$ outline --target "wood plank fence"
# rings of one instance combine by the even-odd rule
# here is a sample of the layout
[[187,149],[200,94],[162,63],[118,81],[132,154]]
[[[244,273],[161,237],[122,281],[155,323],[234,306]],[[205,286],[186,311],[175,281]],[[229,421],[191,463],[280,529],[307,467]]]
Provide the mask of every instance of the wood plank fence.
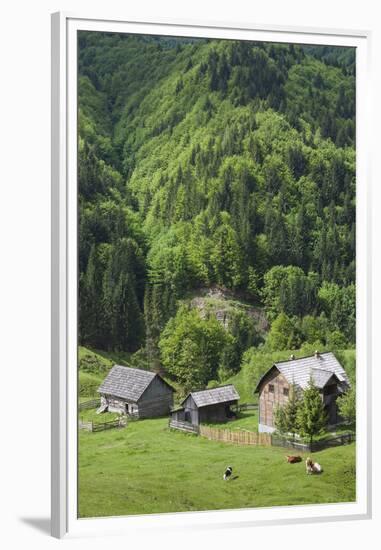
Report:
[[207,438],[213,440],[244,445],[279,446],[296,449],[302,452],[315,452],[327,448],[348,444],[356,440],[355,434],[351,433],[342,434],[328,439],[317,441],[313,441],[312,445],[294,440],[280,437],[273,434],[252,432],[245,430],[234,431],[227,429],[222,429],[203,425],[199,425],[199,435]]
[[89,421],[90,422],[84,422],[86,421],[79,420],[78,425],[79,429],[90,431],[93,431],[93,422]]
[[231,407],[233,411],[239,412],[247,410],[257,410],[258,408],[258,404],[256,403],[241,403],[243,404],[238,404],[235,406]]
[[170,419],[169,422],[169,428],[175,429],[186,432],[198,434],[199,432],[199,426],[191,424],[191,423],[183,421],[173,420],[175,419]]
[[121,417],[115,420],[104,422],[103,423],[99,422],[94,423],[93,421],[86,422],[86,421],[79,420],[78,427],[79,425],[79,429],[86,430],[92,432],[98,432],[114,428],[122,428],[127,426],[127,421],[126,417]]
[[101,403],[101,399],[100,398],[96,398],[94,399],[82,402],[81,401],[78,405],[78,410],[81,411],[81,410],[94,409],[99,407]]
[[203,437],[213,440],[244,445],[254,445],[271,446],[271,435],[266,433],[258,433],[247,431],[248,430],[233,431],[226,429],[222,429],[201,425],[199,426],[199,434]]

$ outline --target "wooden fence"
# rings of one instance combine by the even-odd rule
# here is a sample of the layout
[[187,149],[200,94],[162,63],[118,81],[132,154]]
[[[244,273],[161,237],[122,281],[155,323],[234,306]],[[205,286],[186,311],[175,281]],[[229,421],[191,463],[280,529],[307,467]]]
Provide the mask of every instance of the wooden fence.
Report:
[[237,404],[236,406],[232,407],[232,410],[239,412],[247,410],[257,410],[258,408],[258,404],[256,403],[243,403],[241,404]]
[[316,452],[327,448],[339,446],[351,443],[351,442],[356,440],[356,435],[353,433],[346,433],[327,439],[313,441],[312,444],[289,439],[282,437],[278,435],[271,434],[271,444],[274,446],[279,446],[283,447],[296,449],[302,452]]
[[79,411],[83,410],[92,409],[98,408],[100,406],[101,402],[100,398],[96,398],[94,399],[82,402],[78,404],[78,409]]
[[124,416],[115,420],[101,423],[89,421],[89,422],[84,421],[80,420],[78,425],[80,429],[86,430],[92,432],[98,432],[114,428],[121,428],[127,426],[127,420]]
[[244,430],[237,431],[233,431],[226,429],[222,429],[201,425],[200,424],[199,431],[200,435],[209,439],[214,440],[245,445],[254,445],[271,446],[271,435],[266,433],[257,433]]
[[188,422],[170,419],[169,423],[169,427],[173,429],[175,429],[186,432],[198,434],[199,432],[199,427]]
[[326,448],[339,446],[351,443],[351,442],[356,441],[356,434],[352,433],[345,433],[332,438],[323,440],[313,441],[311,451],[315,452]]
[[79,429],[90,431],[93,431],[93,422],[89,421],[90,422],[84,422],[86,421],[79,420],[78,425]]
[[271,445],[274,446],[282,447],[286,448],[299,450],[301,452],[307,452],[311,451],[310,446],[305,443],[295,440],[290,439],[277,435],[271,434]]

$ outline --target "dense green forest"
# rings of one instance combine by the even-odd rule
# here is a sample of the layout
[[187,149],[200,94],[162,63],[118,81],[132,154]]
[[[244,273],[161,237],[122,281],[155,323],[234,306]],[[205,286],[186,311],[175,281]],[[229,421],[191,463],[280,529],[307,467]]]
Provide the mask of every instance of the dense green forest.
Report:
[[79,32],[79,162],[79,340],[82,345],[101,350],[129,352],[147,368],[162,369],[185,389],[207,385],[212,380],[223,381],[238,372],[248,353],[297,349],[306,345],[343,349],[355,344],[355,49],[303,46],[223,40],[162,38],[89,32]]

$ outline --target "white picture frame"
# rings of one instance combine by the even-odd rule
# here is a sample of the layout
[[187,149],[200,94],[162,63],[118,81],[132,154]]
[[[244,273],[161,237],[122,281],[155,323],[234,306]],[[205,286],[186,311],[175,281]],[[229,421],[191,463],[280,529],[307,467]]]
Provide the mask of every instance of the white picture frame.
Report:
[[[55,13],[52,17],[52,511],[52,535],[56,537],[125,533],[131,528],[164,527],[193,527],[227,525],[266,525],[286,523],[365,519],[371,517],[371,483],[372,479],[371,458],[371,267],[370,230],[369,133],[370,32],[362,30],[352,30],[269,26],[229,22],[148,20],[142,21],[127,21],[119,16],[104,18],[87,14]],[[77,132],[76,120],[77,110],[77,67],[76,34],[78,30],[116,31],[149,34],[214,37],[300,43],[326,44],[356,47],[357,76],[356,80],[357,224],[357,386],[357,449],[356,502],[352,503],[277,507],[265,508],[101,518],[102,519],[77,519],[77,231],[77,199],[76,176]]]

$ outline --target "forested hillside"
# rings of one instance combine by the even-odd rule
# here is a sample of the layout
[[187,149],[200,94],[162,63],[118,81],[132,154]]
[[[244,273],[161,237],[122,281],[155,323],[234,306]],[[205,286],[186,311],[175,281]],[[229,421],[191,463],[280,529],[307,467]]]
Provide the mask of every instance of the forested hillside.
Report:
[[[158,38],[83,32],[79,36],[79,338],[82,345],[105,350],[121,350],[141,354],[148,368],[163,368],[184,387],[207,384],[212,379],[223,380],[239,370],[245,350],[262,346],[269,350],[296,349],[307,343],[339,349],[355,343],[355,95],[354,54],[352,49],[211,40]],[[191,304],[201,289],[218,289],[266,315],[270,329],[264,336],[253,316],[240,306],[231,308],[226,326],[212,313],[203,315]]]

